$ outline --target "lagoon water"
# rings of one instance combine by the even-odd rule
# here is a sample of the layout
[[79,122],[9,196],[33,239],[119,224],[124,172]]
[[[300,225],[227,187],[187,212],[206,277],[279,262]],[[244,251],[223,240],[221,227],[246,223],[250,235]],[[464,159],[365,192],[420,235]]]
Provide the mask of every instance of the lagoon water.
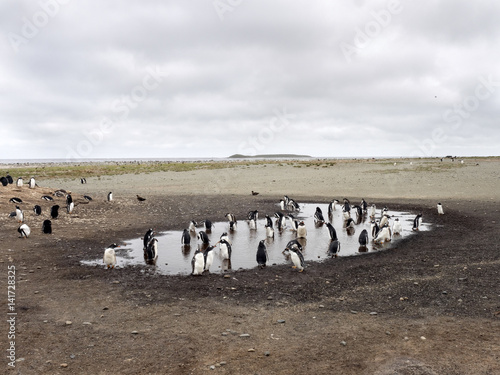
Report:
[[[415,234],[412,230],[415,213],[389,211],[391,229],[394,218],[399,218],[403,228],[402,234],[394,237],[391,242],[376,245],[372,240],[370,233],[370,218],[364,216],[355,227],[349,230],[345,228],[341,208],[339,204],[329,219],[328,214],[328,204],[300,204],[300,212],[291,212],[298,221],[304,220],[308,232],[306,240],[301,240],[306,267],[313,267],[315,262],[325,260],[328,256],[328,249],[330,242],[329,232],[326,225],[317,226],[314,222],[314,213],[317,206],[322,209],[325,220],[329,221],[336,230],[341,246],[338,256],[353,256],[371,252],[384,250],[390,248],[392,244],[407,236]],[[232,270],[257,268],[256,253],[260,240],[265,240],[269,259],[267,265],[290,263],[287,257],[282,253],[288,242],[296,238],[296,234],[290,229],[290,225],[287,219],[287,227],[280,233],[274,224],[275,238],[266,238],[265,215],[260,212],[256,230],[251,230],[245,218],[238,218],[236,229],[230,233],[228,221],[215,222],[212,231],[208,235],[210,239],[210,244],[214,244],[219,240],[222,233],[227,231],[232,245],[231,263],[223,262],[220,257],[218,245],[215,250],[214,262],[210,270],[213,274]],[[192,273],[191,260],[196,249],[201,246],[201,242],[196,235],[191,234],[191,244],[187,247],[181,245],[181,237],[182,231],[168,231],[155,234],[158,241],[158,258],[155,265],[146,265],[158,273],[166,275],[186,275]],[[143,254],[143,242],[141,238],[126,240],[124,245],[116,249],[117,259],[117,267],[133,266],[138,264],[145,265]],[[358,238],[363,229],[367,229],[370,240],[366,248],[360,248]],[[85,265],[103,266],[102,259],[88,261],[83,261]],[[424,223],[419,230],[424,231],[430,228]],[[356,221],[356,213],[352,211],[352,216]],[[377,209],[377,219],[382,211]],[[274,213],[269,213],[275,223]],[[204,230],[203,225],[197,230]],[[198,222],[205,218],[197,218]],[[278,205],[276,211],[280,211]]]

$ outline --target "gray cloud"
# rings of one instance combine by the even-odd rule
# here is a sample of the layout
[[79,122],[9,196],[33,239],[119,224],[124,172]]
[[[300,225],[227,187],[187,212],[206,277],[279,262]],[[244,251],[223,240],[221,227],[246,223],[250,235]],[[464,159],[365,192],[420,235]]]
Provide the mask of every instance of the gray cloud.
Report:
[[[372,1],[340,2],[304,1],[243,1],[220,18],[211,0],[186,2],[162,1],[106,1],[43,0],[4,2],[0,5],[0,151],[0,158],[134,157],[222,157],[244,150],[261,153],[303,153],[318,156],[391,156],[408,155],[433,156],[453,153],[465,155],[497,154],[500,134],[496,121],[499,117],[500,88],[499,53],[498,49],[500,5],[486,0],[476,2],[441,0],[423,6],[417,2]],[[285,110],[291,115],[284,126],[276,126],[276,112]]]

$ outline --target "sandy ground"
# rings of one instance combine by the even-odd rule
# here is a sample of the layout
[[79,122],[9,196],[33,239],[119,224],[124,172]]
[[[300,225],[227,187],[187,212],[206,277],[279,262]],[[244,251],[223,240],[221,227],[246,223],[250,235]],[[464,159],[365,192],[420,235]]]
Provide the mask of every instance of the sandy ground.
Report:
[[[37,189],[0,187],[1,283],[7,300],[8,266],[16,269],[15,310],[15,368],[5,356],[3,365],[7,373],[32,374],[289,374],[301,372],[316,374],[500,374],[499,203],[500,160],[496,159],[465,159],[465,163],[397,159],[393,161],[342,161],[326,166],[267,165],[186,172],[170,172],[135,175],[88,177],[86,185],[66,180],[41,180]],[[311,265],[301,274],[287,266],[231,272],[227,278],[217,273],[203,276],[158,276],[150,266],[109,270],[81,265],[80,260],[100,258],[107,244],[141,236],[150,227],[160,230],[184,228],[191,219],[222,220],[225,212],[233,212],[242,219],[251,208],[271,215],[283,193],[304,202],[326,202],[347,197],[356,202],[364,197],[369,203],[423,213],[425,221],[432,224],[434,230],[413,236],[391,250],[360,257],[339,258]],[[40,228],[52,203],[41,201],[40,196],[60,188],[70,190],[78,205],[71,216],[62,209],[60,218],[53,221],[53,235],[42,235]],[[33,232],[29,239],[18,238],[16,221],[7,217],[15,205],[7,201],[14,196],[22,198],[28,224]],[[9,349],[8,324],[4,323],[2,349]],[[438,216],[434,207],[438,200],[443,203],[446,215]],[[31,210],[34,204],[42,205],[42,216],[35,216]],[[85,205],[81,194],[90,194],[95,200]],[[114,202],[105,202],[107,191],[114,191]],[[146,197],[145,203],[135,200],[136,193]],[[8,303],[2,303],[7,321]],[[260,191],[258,196],[251,196],[250,190]],[[62,207],[65,198],[55,198]]]

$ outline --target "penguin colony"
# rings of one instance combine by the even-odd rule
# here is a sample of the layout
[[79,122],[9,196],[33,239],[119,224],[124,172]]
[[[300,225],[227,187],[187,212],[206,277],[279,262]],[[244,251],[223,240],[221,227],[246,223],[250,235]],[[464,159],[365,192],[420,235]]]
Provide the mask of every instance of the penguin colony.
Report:
[[[365,251],[370,239],[375,243],[382,243],[390,241],[396,235],[401,234],[402,228],[398,218],[394,219],[391,227],[391,217],[386,206],[381,211],[380,217],[376,219],[377,211],[375,204],[369,206],[363,198],[359,204],[352,205],[348,198],[344,198],[342,202],[336,199],[332,200],[328,206],[328,216],[331,217],[333,211],[338,209],[342,211],[343,227],[348,232],[361,222],[362,218],[369,215],[371,222],[371,231],[363,230],[360,234],[358,239],[360,247],[359,252]],[[273,219],[266,214],[266,238],[274,238],[275,229],[279,231],[290,230],[296,234],[296,239],[289,242],[282,253],[293,264],[293,268],[301,272],[306,268],[300,240],[307,238],[307,229],[304,222],[296,220],[293,212],[300,211],[300,206],[295,200],[285,195],[279,203],[282,212],[276,212]],[[213,223],[208,219],[201,222],[205,230],[199,231],[196,237],[201,241],[192,258],[192,275],[200,275],[210,271],[217,245],[220,257],[227,263],[229,270],[232,251],[232,245],[226,232],[222,234],[220,240],[211,246],[208,234],[212,231]],[[317,206],[314,216],[314,222],[316,226],[325,226],[331,241],[328,250],[328,254],[333,257],[338,256],[341,248],[335,229],[332,224],[326,221],[321,209]],[[155,231],[151,227],[144,236],[144,259],[147,264],[155,264],[158,257],[158,239],[154,237]],[[16,211],[12,212],[9,216],[16,219],[19,225],[17,230],[21,238],[29,238],[32,229],[25,223],[24,212],[19,205],[23,203],[22,198],[12,197],[8,201],[16,205]],[[55,191],[52,195],[44,195],[39,198],[47,202],[54,202],[54,197],[65,198],[67,214],[72,214],[75,208],[75,203],[70,192],[61,189]],[[115,249],[120,246],[114,243],[105,248],[103,261],[107,268],[114,268],[116,264],[116,256]],[[259,268],[267,267],[268,255],[264,238],[259,243],[256,253],[256,262]],[[191,242],[191,233],[196,234],[198,223],[192,220],[182,234],[181,241],[182,246],[189,247]],[[259,212],[254,210],[248,212],[246,220],[251,230],[256,230]],[[229,223],[229,230],[234,231],[238,225],[235,215],[228,212],[225,216]],[[41,230],[45,234],[52,234],[52,220],[44,219]],[[55,221],[59,216],[60,205],[54,203],[50,208],[50,218]],[[422,214],[420,213],[414,218],[412,230],[418,231],[422,222]],[[3,187],[14,183],[13,177],[9,175],[0,178]],[[43,215],[44,211],[40,205],[34,205],[33,210],[35,215]],[[33,176],[29,181],[29,188],[34,189],[38,186]],[[19,177],[15,183],[18,188],[24,187],[23,179]],[[438,202],[437,209],[439,216],[444,214],[442,204]],[[85,194],[83,203],[89,203],[93,199]],[[112,192],[108,192],[107,201],[111,202],[113,198]],[[137,199],[142,203],[145,199],[137,195]],[[84,185],[87,181],[82,177],[81,181]]]

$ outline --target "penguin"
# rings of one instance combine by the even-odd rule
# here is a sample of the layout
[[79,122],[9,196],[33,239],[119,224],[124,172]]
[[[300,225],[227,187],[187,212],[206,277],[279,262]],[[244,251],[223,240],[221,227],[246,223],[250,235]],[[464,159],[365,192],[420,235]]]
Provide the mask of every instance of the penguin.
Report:
[[331,215],[334,213],[332,212],[336,210],[336,204],[337,204],[340,202],[336,199],[335,199],[331,201],[328,206],[328,214]]
[[9,184],[13,184],[13,180],[12,175],[11,177],[8,173],[5,178],[7,179],[8,183]]
[[374,204],[372,204],[370,208],[370,212],[369,214],[371,218],[374,218],[376,214],[376,205]]
[[210,268],[213,263],[214,255],[214,251],[215,246],[209,246],[204,252],[204,271],[209,271]]
[[237,221],[235,215],[231,213],[226,213],[225,216],[228,220],[230,222],[232,222],[236,223]]
[[67,204],[67,213],[70,214],[73,212],[74,208],[74,202],[71,202]]
[[382,210],[381,215],[382,216],[386,215],[389,216],[388,213],[388,209],[386,205]]
[[23,238],[28,238],[30,235],[31,231],[28,225],[26,224],[22,224],[17,230],[20,234],[22,239]]
[[24,219],[24,214],[20,207],[18,206],[16,206],[15,216],[18,223],[23,223]]
[[7,178],[2,176],[1,178],[0,176],[0,183],[3,185],[1,186],[6,186],[8,185],[8,181]]
[[110,202],[113,200],[113,193],[111,192],[109,192],[107,196],[107,201]]
[[261,240],[259,243],[256,255],[256,260],[260,269],[266,267],[266,264],[268,260],[268,256],[267,249],[265,244],[265,240]]
[[289,241],[286,246],[285,250],[289,248],[295,247],[302,251],[303,248],[299,241],[295,239],[290,241]]
[[389,215],[385,214],[384,214],[381,219],[380,222],[379,227],[381,228],[385,226],[387,224],[388,226],[389,222]]
[[19,187],[23,187],[23,179],[24,178],[20,177],[17,179],[16,186]]
[[377,236],[374,241],[377,243],[381,243],[391,241],[391,232],[389,227],[388,224],[385,224],[380,230]]
[[232,244],[230,240],[227,232],[223,232],[220,237],[220,240],[224,240],[228,242],[230,244]]
[[265,218],[266,220],[266,226],[270,226],[271,228],[273,227],[273,223],[272,220],[269,215],[266,214]]
[[52,228],[51,221],[47,219],[43,221],[42,226],[42,232],[45,234],[51,234],[52,232]]
[[81,184],[86,184],[87,183],[86,178],[82,177],[80,180]]
[[441,203],[438,203],[437,206],[437,211],[439,215],[443,215],[444,213],[443,207]]
[[350,219],[351,218],[350,211],[346,211],[345,206],[342,209],[343,219],[346,220]]
[[153,229],[151,228],[150,227],[144,236],[143,241],[143,250],[146,250],[149,243],[155,234]]
[[229,224],[229,229],[230,231],[234,231],[236,228],[236,221],[230,221]]
[[36,182],[34,177],[31,177],[29,181],[29,187],[30,189],[34,189],[36,185]]
[[65,190],[63,189],[60,189],[56,190],[53,194],[54,196],[59,197],[65,197],[69,194],[71,193],[69,191],[69,193]]
[[377,236],[380,230],[380,228],[378,224],[375,220],[372,220],[371,223],[371,234],[373,239],[375,239]]
[[282,212],[277,212],[273,215],[276,217],[276,223],[277,227],[280,232],[286,227],[286,219]]
[[45,195],[40,198],[46,201],[51,201],[55,200],[50,196],[46,195]]
[[314,219],[316,224],[320,224],[320,225],[324,223],[325,222],[322,211],[320,207],[316,207],[316,210],[314,215]]
[[265,226],[266,230],[266,237],[269,238],[274,238],[274,230],[272,226],[272,222],[271,225],[266,224]]
[[288,249],[290,254],[290,258],[291,258],[293,264],[292,268],[296,268],[299,272],[303,272],[305,264],[304,258],[302,253],[298,248],[294,247]]
[[41,206],[37,205],[36,204],[33,208],[33,210],[36,215],[40,215],[42,211]]
[[282,199],[281,198],[279,205],[280,203],[280,208],[283,212],[284,211],[286,207],[285,205],[285,201]]
[[197,223],[193,220],[192,219],[189,225],[189,231],[193,233],[196,233],[196,229]]
[[184,245],[190,245],[191,237],[189,233],[188,229],[184,229],[181,238],[181,244]]
[[366,229],[362,229],[364,230],[360,233],[358,240],[360,246],[366,246],[368,243],[368,233]]
[[230,243],[224,239],[219,241],[219,247],[221,256],[223,260],[232,258],[231,257],[232,249]]
[[363,212],[363,211],[362,207],[358,205],[355,205],[351,208],[355,209],[355,210],[358,220],[362,218]]
[[402,232],[402,227],[400,222],[398,218],[395,218],[394,220],[392,232],[393,232],[393,235],[400,235]]
[[307,230],[304,221],[302,221],[298,224],[297,231],[297,238],[306,238],[307,236]]
[[291,230],[295,232],[297,231],[298,223],[298,222],[292,214],[290,214],[286,217],[289,219]]
[[288,202],[288,207],[293,211],[298,211],[300,210],[300,206],[299,205],[294,199],[290,199],[289,204]]
[[413,222],[413,225],[412,230],[414,231],[418,231],[420,226],[422,222],[422,215],[420,212],[415,218]]
[[158,241],[157,239],[153,237],[149,242],[144,252],[144,256],[146,263],[150,264],[154,264],[156,261],[158,257],[158,249],[157,245]]
[[343,198],[344,202],[343,208],[344,210],[345,211],[350,213],[351,207],[349,199],[345,198],[344,199]]
[[204,225],[206,233],[211,232],[213,225],[213,223],[209,220],[207,219],[202,222]]
[[121,247],[115,243],[113,243],[106,248],[104,252],[103,261],[107,268],[107,269],[112,268],[114,268],[116,264],[116,257],[115,248]]
[[363,213],[367,213],[368,206],[366,201],[362,198],[360,206],[361,206]]
[[191,262],[192,266],[192,275],[202,275],[205,267],[205,260],[204,253],[198,249],[197,249],[194,254]]
[[198,237],[202,242],[204,244],[208,245],[209,243],[209,238],[206,232],[204,231],[200,231],[198,235]]
[[329,245],[328,254],[333,257],[337,257],[340,250],[340,243],[338,239],[336,239],[332,241],[331,242]]
[[337,234],[335,229],[331,223],[326,223],[327,228],[328,228],[331,241],[337,240]]
[[253,220],[257,221],[258,219],[258,210],[252,210],[254,211],[249,211],[247,215],[248,220]]
[[85,200],[90,202],[91,200],[92,202],[92,197],[88,196],[89,195],[84,195],[83,197]]
[[248,222],[250,230],[256,230],[257,228],[257,224],[255,219],[250,219]]
[[23,203],[22,199],[17,197],[12,197],[14,198],[10,198],[9,202],[17,204],[19,204]]
[[283,199],[285,207],[289,205],[290,199],[287,195],[284,195]]
[[345,228],[354,228],[355,223],[353,219],[351,218],[349,218],[345,223]]

